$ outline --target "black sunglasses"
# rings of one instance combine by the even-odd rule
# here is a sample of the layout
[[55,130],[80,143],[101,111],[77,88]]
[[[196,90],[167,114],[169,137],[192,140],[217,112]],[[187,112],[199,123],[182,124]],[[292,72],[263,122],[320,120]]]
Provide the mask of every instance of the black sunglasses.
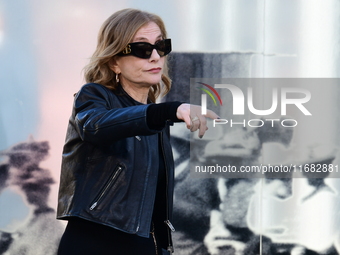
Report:
[[153,46],[152,44],[145,42],[139,42],[129,43],[123,51],[117,54],[119,56],[123,56],[132,55],[140,58],[147,59],[151,57],[154,48],[155,49],[156,49],[160,57],[166,56],[166,55],[170,53],[172,49],[171,46],[171,39],[165,39],[155,43]]

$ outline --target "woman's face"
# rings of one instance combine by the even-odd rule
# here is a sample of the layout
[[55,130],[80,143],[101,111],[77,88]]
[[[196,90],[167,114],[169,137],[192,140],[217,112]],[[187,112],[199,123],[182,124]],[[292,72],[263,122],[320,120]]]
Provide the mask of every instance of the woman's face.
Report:
[[[149,87],[160,82],[163,71],[165,57],[160,57],[156,50],[154,49],[150,58],[146,59],[139,58],[131,55],[128,56],[118,57],[113,61],[115,63],[110,67],[114,72],[119,74],[119,78],[121,83],[125,86],[144,87]],[[140,28],[135,35],[132,42],[147,42],[154,45],[157,41],[164,39],[161,34],[161,31],[157,24],[153,22],[151,22],[146,25]]]

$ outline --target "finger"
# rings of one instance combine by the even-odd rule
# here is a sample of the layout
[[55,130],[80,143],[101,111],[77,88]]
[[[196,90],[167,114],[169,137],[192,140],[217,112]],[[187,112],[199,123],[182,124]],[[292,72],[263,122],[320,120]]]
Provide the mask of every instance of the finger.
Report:
[[188,129],[191,129],[191,122],[190,115],[184,115],[183,118],[184,122],[185,122]]
[[203,115],[200,119],[199,133],[198,134],[201,139],[203,137],[205,133],[208,128],[207,127],[207,121],[205,117]]
[[199,117],[195,116],[196,117],[191,118],[191,124],[190,131],[193,132],[199,129],[200,125],[200,121]]
[[220,118],[216,113],[211,110],[207,110],[207,112],[205,116],[208,118],[212,119],[216,119]]

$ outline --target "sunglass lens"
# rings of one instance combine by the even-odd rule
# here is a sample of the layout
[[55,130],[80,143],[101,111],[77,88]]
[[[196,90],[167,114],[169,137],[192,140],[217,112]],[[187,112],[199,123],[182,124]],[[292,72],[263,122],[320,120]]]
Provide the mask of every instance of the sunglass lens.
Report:
[[167,39],[160,41],[155,44],[157,51],[160,56],[164,56],[170,53],[171,51],[171,43],[170,39]]
[[138,57],[142,58],[146,58],[146,59],[150,57],[153,49],[151,45],[144,43],[139,43],[134,46],[133,53]]

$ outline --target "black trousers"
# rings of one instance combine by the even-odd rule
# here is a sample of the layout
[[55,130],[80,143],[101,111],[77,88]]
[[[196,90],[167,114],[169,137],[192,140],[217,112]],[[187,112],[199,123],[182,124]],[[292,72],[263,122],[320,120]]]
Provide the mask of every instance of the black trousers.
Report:
[[[116,230],[112,228],[81,219],[73,218],[68,223],[59,245],[58,255],[138,255],[162,255],[162,248],[155,244],[156,236],[155,240],[151,233],[149,238],[144,238],[133,234],[129,234]],[[157,253],[156,250],[156,245],[157,247]]]

